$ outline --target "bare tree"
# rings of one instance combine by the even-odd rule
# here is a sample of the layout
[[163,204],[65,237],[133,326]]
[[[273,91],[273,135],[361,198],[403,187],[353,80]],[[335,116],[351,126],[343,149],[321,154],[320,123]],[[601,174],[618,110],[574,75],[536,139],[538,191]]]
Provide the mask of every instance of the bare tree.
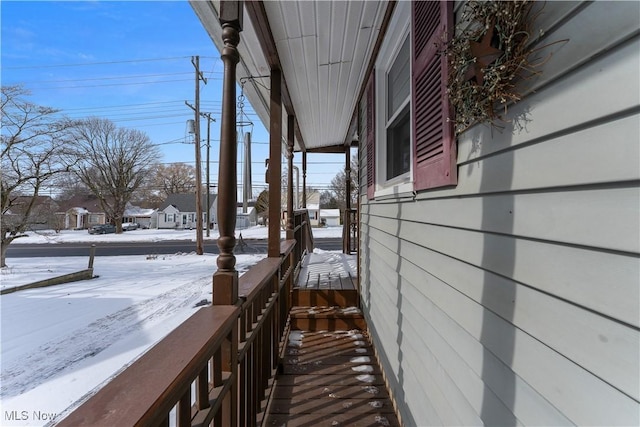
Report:
[[122,233],[122,219],[126,205],[154,167],[160,155],[159,150],[151,142],[149,138],[145,133],[135,129],[117,128],[114,123],[107,119],[91,118],[81,121],[76,128],[74,145],[78,156],[81,160],[74,168],[74,172],[82,182],[98,199],[102,208],[109,219],[115,223],[117,233]]
[[172,163],[165,165],[160,165],[156,168],[155,175],[155,179],[159,187],[164,194],[191,193],[196,191],[196,172],[195,167],[184,163]]
[[2,218],[0,267],[6,267],[5,257],[8,246],[13,240],[27,231],[34,222],[41,222],[43,213],[41,192],[49,187],[57,176],[66,171],[77,160],[68,153],[69,134],[74,123],[58,114],[58,110],[34,104],[25,99],[30,93],[20,85],[1,87],[1,150],[0,154],[2,167],[1,180],[0,203]]
[[[335,203],[335,208],[339,208],[340,210],[344,210],[346,203],[346,174],[344,170],[338,172],[329,185],[329,190],[328,194],[324,194],[326,203],[331,203],[332,207]],[[357,206],[358,188],[357,176],[358,166],[358,156],[354,154],[351,158],[351,206]]]
[[78,195],[86,195],[92,192],[80,181],[79,181],[75,173],[70,171],[57,177],[55,183],[57,191],[56,199],[60,201],[66,201]]
[[143,182],[133,198],[137,204],[140,204],[150,208],[158,208],[166,199],[169,194],[194,193],[196,188],[195,167],[185,163],[171,163],[169,164],[158,164],[154,166],[148,175],[148,179]]
[[[319,204],[320,208],[327,209],[337,209],[346,205],[343,201],[341,205],[336,195],[336,191],[325,190],[320,193],[320,197]],[[344,189],[341,193],[344,194]],[[333,184],[333,179],[332,182]]]

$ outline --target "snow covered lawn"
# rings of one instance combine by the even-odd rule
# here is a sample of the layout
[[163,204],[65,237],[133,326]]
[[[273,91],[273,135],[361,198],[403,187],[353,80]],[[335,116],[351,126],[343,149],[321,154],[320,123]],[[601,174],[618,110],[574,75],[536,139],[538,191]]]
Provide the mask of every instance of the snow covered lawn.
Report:
[[[28,236],[15,239],[11,244],[45,244],[68,243],[125,242],[151,242],[169,240],[196,240],[195,230],[150,229],[139,229],[117,234],[91,235],[85,230],[62,230],[59,234],[50,229],[37,232],[29,232]],[[241,235],[245,239],[267,239],[268,228],[263,226],[255,226],[236,230],[236,239]],[[314,238],[342,238],[342,226],[334,227],[312,228]],[[210,237],[203,236],[203,240],[216,240],[219,236],[218,230],[210,230]],[[286,232],[282,229],[280,237],[285,238]]]
[[[0,425],[44,425],[53,414],[59,414],[83,398],[131,363],[155,343],[195,312],[199,303],[211,302],[212,273],[216,270],[215,255],[178,254],[162,256],[150,261],[144,256],[119,256],[98,258],[94,267],[95,279],[50,287],[20,291],[0,297],[1,319],[1,374],[0,397],[2,402]],[[2,274],[2,282],[26,277],[32,265],[61,273],[74,265],[86,268],[87,257],[10,259],[12,272]],[[239,255],[237,269],[243,272],[265,255]]]
[[[192,254],[159,255],[155,260],[143,256],[117,256],[96,258],[94,265],[94,279],[44,288],[24,290],[0,296],[0,343],[0,426],[39,426],[47,424],[52,418],[60,419],[65,412],[75,407],[195,312],[199,304],[211,302],[212,276],[216,269],[216,255],[210,254],[199,256]],[[0,287],[12,287],[87,268],[88,257],[56,257],[52,258],[7,258],[8,267],[0,271]],[[18,239],[11,244],[38,243],[128,241],[149,241],[195,239],[195,231],[153,230],[136,230],[117,235],[90,235],[85,231],[43,232]],[[243,272],[266,255],[236,255],[238,271]],[[342,227],[313,229],[314,238],[341,237]],[[243,238],[266,238],[266,227],[253,227],[242,231]],[[215,231],[210,238],[215,240],[218,236]]]

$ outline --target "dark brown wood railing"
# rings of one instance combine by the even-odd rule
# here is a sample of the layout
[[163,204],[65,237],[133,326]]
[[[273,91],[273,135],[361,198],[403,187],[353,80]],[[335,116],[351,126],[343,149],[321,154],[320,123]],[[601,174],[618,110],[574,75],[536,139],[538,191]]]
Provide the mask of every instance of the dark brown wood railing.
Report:
[[[313,252],[314,244],[313,236],[310,225],[309,217],[307,209],[301,209],[294,211],[293,236],[296,241],[300,243],[294,249],[294,258],[297,259],[302,260],[307,253]],[[295,270],[295,278],[297,279],[298,270]]]
[[357,252],[358,232],[358,226],[357,209],[346,209],[343,213],[343,231],[342,235],[343,241],[343,252],[347,254],[351,254]]
[[60,426],[190,426],[255,426],[270,378],[275,372],[281,354],[295,271],[301,259],[295,255],[296,241],[281,242],[281,257],[264,259],[239,278],[239,302],[235,305],[216,305],[202,308],[68,416],[60,422]]
[[291,306],[290,294],[293,286],[293,272],[297,262],[294,256],[295,241],[286,241],[281,244],[281,258],[268,258],[261,261],[240,278],[239,293],[241,301],[240,330],[238,353],[239,375],[239,426],[255,426],[261,403],[265,396],[269,380],[274,374],[278,364],[287,317]]

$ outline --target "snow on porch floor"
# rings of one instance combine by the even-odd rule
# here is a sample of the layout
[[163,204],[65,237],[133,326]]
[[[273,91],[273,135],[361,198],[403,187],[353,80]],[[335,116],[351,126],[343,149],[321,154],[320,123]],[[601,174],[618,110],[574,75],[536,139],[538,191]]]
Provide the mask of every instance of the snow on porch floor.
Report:
[[305,426],[349,426],[353,427],[376,426],[399,426],[374,352],[366,333],[360,330],[340,331],[324,331],[312,332],[296,330],[290,332],[281,371],[277,374],[272,397],[267,410],[266,421],[263,425],[270,426],[298,427]]
[[298,280],[297,287],[309,289],[331,289],[352,290],[356,289],[355,284],[357,280],[357,260],[356,255],[351,255],[335,252],[328,252],[316,249],[313,253],[308,254],[305,258]]

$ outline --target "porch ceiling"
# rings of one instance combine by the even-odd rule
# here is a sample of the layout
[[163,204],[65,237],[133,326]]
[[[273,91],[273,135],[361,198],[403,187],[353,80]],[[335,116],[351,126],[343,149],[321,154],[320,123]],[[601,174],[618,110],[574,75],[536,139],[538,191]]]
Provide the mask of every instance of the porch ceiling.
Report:
[[[249,6],[245,5],[243,28],[238,49],[242,58],[237,70],[238,81],[249,76],[268,76],[271,68],[279,62],[286,86],[283,92],[283,102],[287,104],[288,114],[295,113],[299,134],[296,140],[296,151],[301,150],[303,146],[310,151],[343,144],[351,138],[349,129],[357,100],[384,16],[387,2],[371,1],[264,1],[261,8],[251,4],[251,14],[247,10]],[[246,82],[244,88],[245,94],[263,123],[268,129],[269,119],[269,78],[256,78]],[[222,48],[221,29],[218,19],[219,1],[190,0],[192,7],[219,50]],[[266,28],[270,30],[275,52],[264,52],[264,46],[270,43],[261,32]],[[286,129],[286,114],[283,114],[283,129]],[[252,18],[260,21],[252,23]]]

